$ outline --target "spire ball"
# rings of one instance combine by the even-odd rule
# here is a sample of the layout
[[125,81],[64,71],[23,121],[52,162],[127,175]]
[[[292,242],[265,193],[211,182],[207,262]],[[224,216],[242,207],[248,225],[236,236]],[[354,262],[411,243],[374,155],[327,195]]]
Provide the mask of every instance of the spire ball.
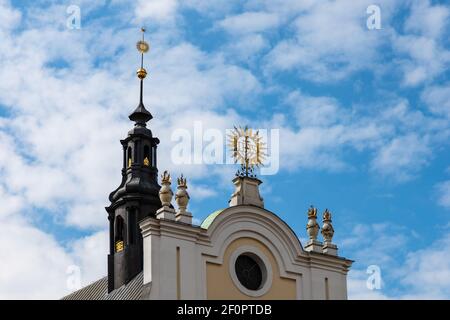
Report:
[[139,79],[144,79],[146,77],[147,73],[146,69],[144,68],[139,68],[137,71],[137,75]]

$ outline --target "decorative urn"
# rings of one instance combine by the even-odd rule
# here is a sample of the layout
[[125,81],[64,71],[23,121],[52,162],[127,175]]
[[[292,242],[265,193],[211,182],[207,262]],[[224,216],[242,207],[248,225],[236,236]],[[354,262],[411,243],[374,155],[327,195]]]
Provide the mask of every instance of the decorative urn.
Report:
[[171,189],[171,180],[170,173],[167,171],[163,171],[165,172],[161,175],[162,179],[161,184],[162,184],[161,188],[159,192],[159,196],[163,207],[166,206],[166,207],[170,207],[173,196],[173,193]]

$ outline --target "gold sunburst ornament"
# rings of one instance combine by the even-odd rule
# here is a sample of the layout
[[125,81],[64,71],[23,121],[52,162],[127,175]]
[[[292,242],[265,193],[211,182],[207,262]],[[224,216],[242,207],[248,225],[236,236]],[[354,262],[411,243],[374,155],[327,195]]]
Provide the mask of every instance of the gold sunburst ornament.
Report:
[[245,128],[239,127],[240,128],[235,127],[231,134],[228,135],[229,143],[229,147],[232,152],[232,156],[235,163],[239,162],[241,165],[241,169],[236,174],[237,176],[246,177],[256,177],[253,170],[255,166],[258,167],[263,164],[266,156],[266,144],[262,141],[262,137],[259,135],[259,131],[254,131],[246,126]]
[[142,40],[138,41],[136,45],[137,50],[141,53],[141,67],[137,70],[137,74],[138,78],[142,80],[146,77],[147,73],[146,69],[144,68],[143,67],[143,57],[145,52],[146,54],[149,50],[149,45],[145,40],[144,38],[145,28],[142,27],[141,29],[142,33]]
[[142,34],[142,40],[138,41],[136,45],[137,49],[141,54],[146,53],[149,51],[149,44],[145,41],[144,36],[145,31],[146,31],[144,27],[141,28]]
[[138,41],[136,45],[137,49],[137,50],[143,54],[143,53],[147,53],[149,50],[149,44],[146,42],[142,40]]

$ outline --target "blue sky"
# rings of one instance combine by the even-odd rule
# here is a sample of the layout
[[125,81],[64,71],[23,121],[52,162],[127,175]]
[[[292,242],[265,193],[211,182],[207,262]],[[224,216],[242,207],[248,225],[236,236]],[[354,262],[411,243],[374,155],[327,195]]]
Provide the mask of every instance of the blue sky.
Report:
[[[194,122],[200,120],[205,128],[224,130],[235,125],[249,125],[256,128],[280,129],[280,171],[274,176],[261,176],[265,206],[289,223],[302,241],[306,238],[306,210],[313,203],[321,212],[328,207],[333,214],[336,242],[342,255],[356,261],[349,275],[349,298],[450,298],[450,155],[449,151],[450,123],[450,8],[445,1],[411,0],[383,1],[223,1],[176,0],[156,1],[0,1],[0,220],[3,226],[0,240],[10,245],[0,253],[1,266],[0,298],[58,298],[67,292],[67,268],[72,265],[80,266],[83,285],[106,274],[107,226],[105,207],[108,203],[107,196],[120,182],[121,147],[119,142],[133,124],[126,118],[138,102],[138,83],[134,73],[140,62],[135,47],[141,25],[145,25],[151,49],[146,58],[145,104],[155,117],[148,125],[160,139],[159,169],[188,176],[192,212],[197,222],[219,208],[227,206],[235,167],[228,165],[175,165],[170,156],[174,144],[170,135],[177,129],[193,130]],[[371,265],[379,265],[383,282],[380,290],[368,290],[366,268]],[[381,29],[369,30],[366,25],[368,5],[377,4],[381,10]],[[80,7],[81,29],[67,28],[69,5]]]

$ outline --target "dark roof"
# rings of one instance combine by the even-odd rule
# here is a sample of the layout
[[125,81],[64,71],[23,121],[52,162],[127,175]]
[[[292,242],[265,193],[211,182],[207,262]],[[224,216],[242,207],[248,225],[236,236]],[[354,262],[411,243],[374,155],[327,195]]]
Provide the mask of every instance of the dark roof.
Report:
[[107,276],[100,279],[87,286],[68,295],[62,298],[62,300],[139,300],[141,297],[143,289],[143,272],[138,273],[131,281],[119,288],[115,290],[108,294],[107,289],[108,285],[108,281]]

